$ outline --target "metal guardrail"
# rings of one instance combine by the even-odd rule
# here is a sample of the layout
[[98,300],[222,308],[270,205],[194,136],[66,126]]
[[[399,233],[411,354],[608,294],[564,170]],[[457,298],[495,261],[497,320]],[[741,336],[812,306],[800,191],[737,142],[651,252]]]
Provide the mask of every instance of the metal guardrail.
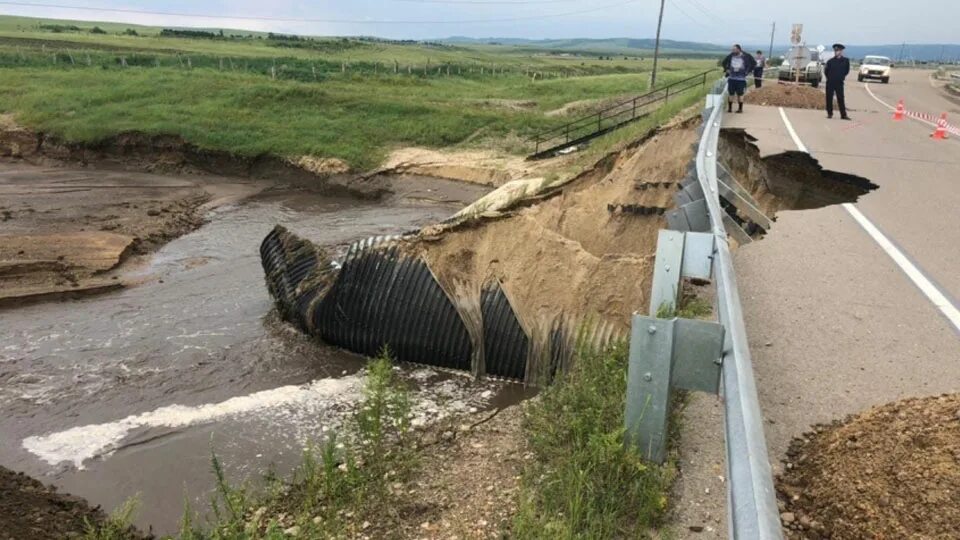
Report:
[[[723,394],[727,460],[729,537],[738,540],[783,540],[782,531],[744,321],[727,234],[741,243],[750,241],[750,237],[720,204],[721,197],[745,210],[756,210],[751,215],[762,223],[766,217],[750,204],[749,194],[742,193],[734,178],[718,164],[717,154],[725,97],[724,79],[719,81],[707,97],[702,133],[692,167],[677,194],[678,207],[666,215],[670,228],[659,231],[649,315],[634,314],[631,330],[625,427],[627,443],[635,445],[648,460],[662,462],[666,454],[670,399],[673,388]],[[660,317],[674,311],[683,278],[712,278],[717,294],[717,322]]]
[[763,429],[763,419],[759,403],[735,273],[723,221],[724,211],[720,205],[717,161],[719,134],[722,120],[725,89],[721,80],[708,97],[707,116],[696,156],[697,177],[708,207],[710,230],[716,237],[714,276],[718,295],[719,321],[726,328],[722,368],[722,380],[729,489],[728,514],[730,537],[738,539],[782,539],[782,530]]
[[703,87],[707,85],[708,75],[717,70],[713,69],[669,84],[628,100],[616,104],[552,129],[539,133],[529,140],[534,141],[535,151],[528,159],[539,159],[559,150],[580,144],[616,129],[650,114],[652,111],[644,108],[659,102],[667,103],[670,98],[693,88]]

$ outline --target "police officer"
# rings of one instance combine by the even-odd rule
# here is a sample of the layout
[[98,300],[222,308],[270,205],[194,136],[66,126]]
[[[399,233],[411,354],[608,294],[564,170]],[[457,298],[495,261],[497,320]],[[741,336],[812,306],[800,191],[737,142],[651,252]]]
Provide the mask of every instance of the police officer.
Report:
[[837,100],[841,117],[843,120],[850,120],[845,106],[844,85],[844,80],[850,70],[850,63],[843,53],[845,46],[839,43],[837,43],[832,46],[834,53],[834,57],[827,61],[824,71],[826,78],[826,102],[827,118],[833,118],[833,98],[835,93]]

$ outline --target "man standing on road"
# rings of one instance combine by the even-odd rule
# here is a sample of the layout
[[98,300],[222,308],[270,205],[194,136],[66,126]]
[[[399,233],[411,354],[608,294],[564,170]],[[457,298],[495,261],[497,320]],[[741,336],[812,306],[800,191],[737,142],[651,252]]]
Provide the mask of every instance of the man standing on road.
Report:
[[766,60],[763,54],[762,50],[758,50],[755,58],[756,66],[753,71],[755,86],[757,88],[761,88],[763,79],[763,74]]
[[826,102],[827,118],[833,118],[833,98],[835,93],[837,100],[841,117],[843,120],[851,120],[848,116],[845,104],[844,87],[844,80],[850,70],[850,65],[849,60],[843,54],[845,47],[841,43],[837,43],[832,46],[834,53],[834,57],[827,61],[824,71],[826,78]]
[[756,63],[752,56],[744,52],[739,44],[734,44],[731,53],[723,60],[722,65],[728,78],[728,112],[732,112],[733,95],[736,95],[738,100],[738,113],[742,113],[743,105],[743,96],[745,92],[747,76],[755,69]]

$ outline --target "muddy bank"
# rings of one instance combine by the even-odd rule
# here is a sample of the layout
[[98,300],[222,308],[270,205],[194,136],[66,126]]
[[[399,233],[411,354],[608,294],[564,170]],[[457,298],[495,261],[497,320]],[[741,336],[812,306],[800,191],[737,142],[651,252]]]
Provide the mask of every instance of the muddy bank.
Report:
[[498,187],[510,181],[539,175],[543,165],[526,162],[523,157],[503,155],[492,151],[474,150],[451,151],[422,148],[404,148],[392,151],[384,164],[376,173],[399,174],[411,174],[450,179],[494,187]]
[[215,206],[259,191],[265,186],[246,181],[206,178],[195,181],[168,176],[85,169],[47,168],[18,164],[0,165],[0,220],[0,306],[21,305],[25,302],[62,296],[74,296],[117,289],[129,283],[121,270],[125,263],[157,249],[171,240],[196,229],[203,223],[205,212]]
[[306,156],[289,158],[266,154],[255,156],[245,156],[223,151],[201,148],[175,135],[149,134],[134,131],[122,133],[95,142],[83,143],[70,142],[51,134],[31,130],[18,125],[10,114],[0,116],[0,158],[16,160],[38,165],[94,165],[100,168],[170,174],[204,174],[251,179],[268,179],[272,181],[293,184],[323,193],[371,198],[377,198],[387,193],[387,187],[375,177],[364,177],[353,174],[346,163],[337,159]]
[[[21,473],[17,473],[0,466],[0,532],[0,538],[12,540],[60,540],[81,537],[88,526],[100,526],[106,521],[107,516],[100,507],[90,507],[86,501],[81,498],[57,492],[52,486],[46,486],[38,481]],[[121,537],[132,540],[147,538],[131,528]]]

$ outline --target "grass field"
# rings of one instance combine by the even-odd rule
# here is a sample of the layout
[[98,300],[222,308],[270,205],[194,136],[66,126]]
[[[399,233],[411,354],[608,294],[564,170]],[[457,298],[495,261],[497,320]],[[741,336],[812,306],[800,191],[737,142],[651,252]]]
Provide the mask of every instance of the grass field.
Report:
[[[407,146],[445,147],[478,146],[518,154],[531,151],[525,139],[537,131],[565,123],[572,118],[545,114],[570,102],[636,95],[648,90],[649,60],[534,54],[494,45],[469,46],[334,39],[270,39],[250,32],[239,38],[223,37],[192,38],[160,36],[156,28],[0,17],[0,112],[14,114],[18,123],[77,142],[94,142],[125,131],[178,135],[200,147],[249,155],[267,153],[285,156],[308,155],[343,159],[358,170],[377,167],[391,148]],[[669,59],[662,63],[661,85],[710,69],[714,61],[700,59]],[[89,32],[96,25],[107,34]],[[122,35],[129,27],[139,35]]]

